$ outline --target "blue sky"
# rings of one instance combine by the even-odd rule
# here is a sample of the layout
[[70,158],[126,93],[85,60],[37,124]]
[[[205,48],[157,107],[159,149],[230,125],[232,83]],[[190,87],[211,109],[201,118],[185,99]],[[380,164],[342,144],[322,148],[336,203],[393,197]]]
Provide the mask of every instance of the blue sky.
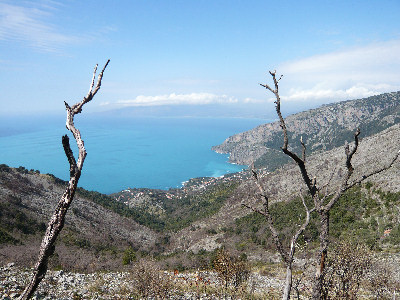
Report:
[[207,106],[216,102],[227,106],[244,105],[258,109],[262,105],[271,105],[272,96],[257,83],[271,82],[267,71],[275,69],[284,76],[280,83],[283,105],[298,110],[340,100],[360,98],[380,93],[400,90],[400,1],[233,1],[214,0],[158,1],[89,1],[67,0],[10,1],[0,0],[0,115],[64,113],[63,100],[71,103],[81,100],[89,86],[93,67],[97,62],[101,67],[109,57],[111,61],[104,76],[102,88],[94,100],[84,108],[91,112],[111,110],[130,106],[193,105]]

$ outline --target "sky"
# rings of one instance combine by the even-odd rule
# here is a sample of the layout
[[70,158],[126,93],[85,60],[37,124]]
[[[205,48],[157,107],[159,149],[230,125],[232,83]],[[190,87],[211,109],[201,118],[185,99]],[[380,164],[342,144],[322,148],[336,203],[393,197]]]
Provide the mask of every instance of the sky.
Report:
[[214,104],[224,107],[244,106],[255,110],[273,105],[273,95],[258,84],[263,83],[272,84],[269,69],[283,75],[280,85],[282,106],[293,112],[337,101],[367,97],[372,95],[400,90],[400,0],[362,1],[285,1],[187,0],[183,1],[161,0],[82,1],[76,0],[63,0],[11,1],[0,0],[0,116],[27,115],[48,115],[64,113],[64,100],[71,104],[81,100],[88,90],[94,66],[98,63],[101,68],[109,58],[110,63],[105,72],[101,89],[94,100],[83,109],[92,112],[149,107],[196,105],[201,109]]

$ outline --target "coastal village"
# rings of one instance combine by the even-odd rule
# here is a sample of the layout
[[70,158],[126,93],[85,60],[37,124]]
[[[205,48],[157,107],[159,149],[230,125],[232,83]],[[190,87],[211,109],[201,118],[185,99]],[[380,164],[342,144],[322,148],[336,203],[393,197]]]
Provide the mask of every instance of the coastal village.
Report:
[[193,178],[187,181],[183,182],[181,188],[172,188],[167,190],[143,188],[129,188],[117,193],[111,195],[116,201],[121,202],[131,207],[144,205],[150,201],[153,202],[175,199],[181,199],[189,195],[204,191],[213,186],[226,183],[242,182],[243,180],[248,179],[250,175],[248,170],[244,170],[240,172],[227,174],[219,177],[203,177]]

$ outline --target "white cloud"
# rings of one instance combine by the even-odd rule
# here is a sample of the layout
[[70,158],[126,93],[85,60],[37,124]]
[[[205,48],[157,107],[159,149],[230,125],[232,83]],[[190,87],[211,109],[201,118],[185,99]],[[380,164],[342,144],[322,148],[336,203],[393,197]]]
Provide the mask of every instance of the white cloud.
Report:
[[[292,62],[288,62],[278,67],[279,73],[286,75],[280,83],[281,89],[282,99],[290,101],[315,101],[320,103],[359,98],[366,97],[376,94],[400,90],[400,40],[392,40],[394,41],[385,42],[311,57]],[[289,92],[284,92],[285,88]]]
[[318,85],[310,89],[290,89],[288,94],[282,97],[283,100],[290,101],[310,101],[327,100],[332,99],[337,100],[352,99],[363,98],[379,94],[386,92],[394,91],[398,89],[398,87],[384,84],[374,85],[362,84],[358,84],[345,89],[319,88]]
[[120,100],[116,103],[123,106],[149,106],[172,105],[201,105],[217,103],[236,103],[239,101],[235,98],[224,95],[219,95],[208,93],[202,93],[180,94],[172,93],[168,95],[148,96],[142,95],[138,96],[134,99],[128,100]]
[[247,104],[254,103],[260,104],[258,103],[263,103],[266,101],[262,99],[260,99],[250,98],[248,97],[244,99],[243,102],[243,103]]
[[3,3],[0,3],[0,40],[14,42],[14,41],[26,43],[30,46],[41,51],[51,52],[58,51],[61,46],[77,40],[77,38],[60,33],[55,30],[53,25],[46,23],[46,19],[51,15],[50,11],[54,9],[55,3],[49,1],[46,5],[33,7],[27,7]]

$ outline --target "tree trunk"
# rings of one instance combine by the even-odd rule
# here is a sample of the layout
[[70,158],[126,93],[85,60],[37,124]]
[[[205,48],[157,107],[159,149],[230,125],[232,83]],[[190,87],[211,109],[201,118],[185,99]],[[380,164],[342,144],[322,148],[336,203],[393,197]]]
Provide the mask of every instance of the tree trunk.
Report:
[[289,300],[290,298],[290,294],[292,286],[292,262],[291,262],[287,265],[286,272],[286,277],[284,290],[282,300]]
[[316,271],[314,280],[313,284],[312,295],[312,299],[317,300],[324,299],[326,298],[323,292],[323,285],[325,272],[325,263],[327,256],[327,250],[329,242],[329,211],[323,210],[323,209],[319,211],[320,217],[320,247],[318,257],[318,263],[316,267]]
[[58,236],[64,225],[65,216],[74,196],[81,171],[78,170],[70,180],[67,188],[59,202],[57,207],[47,227],[47,229],[41,245],[38,260],[34,269],[34,274],[30,282],[19,299],[28,299],[32,296],[40,282],[44,278],[47,271],[48,259],[54,252],[55,248],[54,244]]

